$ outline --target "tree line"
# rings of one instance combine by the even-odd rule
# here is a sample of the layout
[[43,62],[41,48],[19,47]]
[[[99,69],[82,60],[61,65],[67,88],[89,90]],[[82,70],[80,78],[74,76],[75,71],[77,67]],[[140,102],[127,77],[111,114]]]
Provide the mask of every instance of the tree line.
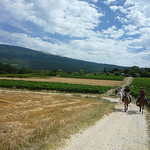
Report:
[[32,73],[32,71],[26,68],[19,68],[13,67],[7,64],[4,64],[0,62],[0,74],[23,74]]
[[[62,71],[57,69],[49,70],[33,70],[25,68],[17,68],[13,66],[7,65],[9,64],[4,64],[0,62],[0,74],[44,74],[50,76],[56,76],[62,74],[66,74],[79,75],[81,76],[89,74],[88,72],[83,71],[85,70],[80,70],[77,72],[62,72]],[[137,66],[132,66],[134,67],[130,67],[121,69],[117,68],[113,68],[112,70],[108,70],[105,67],[103,72],[96,72],[90,73],[91,74],[95,75],[95,76],[104,74],[108,76],[114,74],[112,75],[119,76],[123,76],[130,77],[128,76],[137,77],[150,77],[150,68],[140,68]]]
[[132,66],[134,67],[125,68],[121,70],[117,68],[114,68],[109,72],[114,74],[117,75],[123,75],[127,77],[131,76],[134,77],[150,77],[150,68],[140,68],[137,66]]

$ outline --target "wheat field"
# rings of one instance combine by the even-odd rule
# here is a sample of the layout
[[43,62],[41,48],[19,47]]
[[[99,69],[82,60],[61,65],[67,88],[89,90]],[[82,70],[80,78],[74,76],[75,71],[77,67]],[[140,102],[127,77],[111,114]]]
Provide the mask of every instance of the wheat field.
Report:
[[65,95],[42,93],[32,92],[28,92],[6,91],[4,90],[0,92],[0,149],[15,149],[13,150],[22,149],[54,149],[59,146],[60,142],[62,145],[64,139],[68,138],[70,134],[72,134],[91,124],[107,113],[111,112],[113,108],[113,104],[109,103],[110,102],[100,100],[100,98],[96,98],[84,97],[77,95],[70,95],[72,94]]
[[86,79],[72,78],[58,77],[42,78],[16,78],[0,77],[0,79],[9,79],[18,80],[33,81],[51,82],[67,83],[74,84],[92,85],[101,86],[117,86],[123,83],[123,81],[107,80],[102,80],[90,79]]

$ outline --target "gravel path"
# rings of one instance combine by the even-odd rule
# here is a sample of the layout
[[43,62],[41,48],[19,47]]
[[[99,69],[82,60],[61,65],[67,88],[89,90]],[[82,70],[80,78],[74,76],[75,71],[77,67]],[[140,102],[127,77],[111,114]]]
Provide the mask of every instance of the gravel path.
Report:
[[[108,116],[104,116],[102,120],[98,121],[94,126],[86,130],[81,133],[73,135],[66,143],[67,143],[65,147],[61,148],[58,149],[61,150],[147,150],[150,148],[148,144],[148,136],[146,118],[145,114],[146,112],[144,110],[144,114],[141,114],[137,106],[133,104],[130,104],[128,112],[124,112],[123,107],[124,109],[124,105],[122,104],[117,103],[114,112]],[[113,102],[118,102],[118,99],[106,98],[105,96],[105,99],[107,99]]]

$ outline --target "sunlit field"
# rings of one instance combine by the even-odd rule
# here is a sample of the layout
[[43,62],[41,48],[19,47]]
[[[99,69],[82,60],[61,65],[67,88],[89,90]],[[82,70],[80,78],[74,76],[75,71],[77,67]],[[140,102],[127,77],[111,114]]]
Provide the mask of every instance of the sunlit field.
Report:
[[16,149],[14,150],[26,148],[33,149],[45,149],[47,148],[54,149],[61,144],[63,144],[64,139],[68,138],[70,134],[74,133],[92,124],[100,118],[105,114],[112,112],[114,106],[109,102],[100,100],[99,98],[95,98],[83,97],[78,95],[74,95],[74,96],[70,94],[66,95],[61,95],[41,93],[29,92],[19,92],[1,91],[0,94],[0,149]]
[[88,79],[72,78],[58,77],[42,78],[16,78],[0,77],[0,79],[9,79],[18,80],[33,81],[51,82],[67,83],[76,84],[90,85],[105,86],[115,86],[119,85],[123,83],[123,81],[109,80],[104,80]]

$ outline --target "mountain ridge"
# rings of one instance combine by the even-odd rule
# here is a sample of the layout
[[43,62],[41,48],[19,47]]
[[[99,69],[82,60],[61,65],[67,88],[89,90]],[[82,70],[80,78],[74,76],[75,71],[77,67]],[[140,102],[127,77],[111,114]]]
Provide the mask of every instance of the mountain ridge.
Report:
[[47,70],[58,69],[64,71],[68,71],[75,72],[81,70],[83,70],[87,72],[102,72],[106,67],[106,70],[110,70],[114,68],[118,68],[121,69],[125,67],[121,66],[107,64],[97,63],[80,60],[70,58],[63,56],[56,55],[46,52],[37,51],[35,50],[23,47],[7,45],[5,44],[0,44],[0,61],[3,63],[8,64],[12,66],[19,67],[24,67],[29,69],[40,70]]

